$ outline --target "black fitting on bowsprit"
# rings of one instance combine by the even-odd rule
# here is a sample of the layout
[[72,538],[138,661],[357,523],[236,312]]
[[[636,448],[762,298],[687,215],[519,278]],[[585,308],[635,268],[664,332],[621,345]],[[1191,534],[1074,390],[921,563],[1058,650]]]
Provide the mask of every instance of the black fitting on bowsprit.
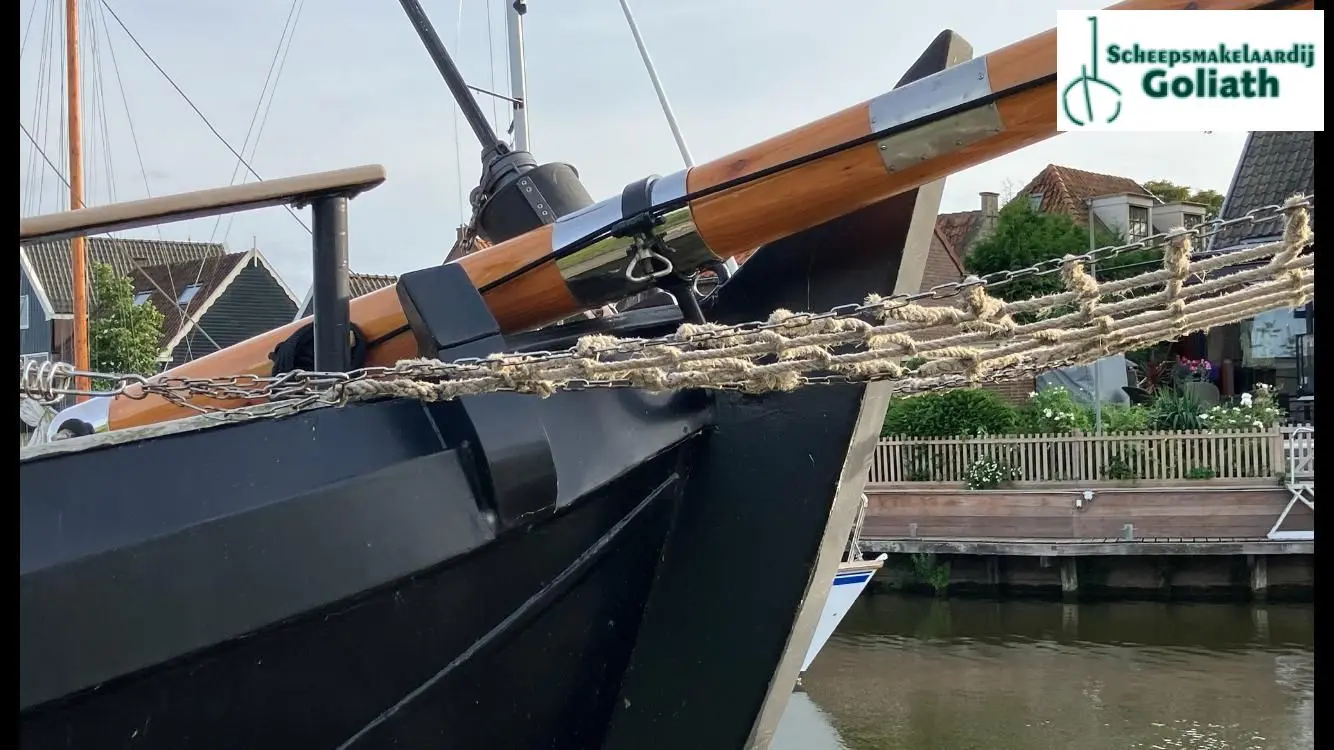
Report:
[[653,229],[662,222],[661,217],[656,217],[651,213],[652,203],[652,186],[659,179],[659,175],[651,175],[624,186],[621,196],[621,214],[623,218],[611,227],[610,232],[613,236],[624,237],[650,237]]
[[[273,362],[272,375],[278,375],[296,370],[315,371],[314,343],[314,323],[303,326],[276,346],[268,358]],[[350,331],[353,339],[350,354],[350,369],[358,369],[364,366],[367,355],[367,341],[361,329],[356,324],[350,324]]]
[[[661,252],[665,250],[660,239],[654,235],[654,229],[662,223],[662,217],[653,215],[652,189],[659,176],[652,175],[629,184],[623,189],[621,197],[621,213],[624,218],[611,228],[612,235],[637,239],[627,251],[632,258],[637,256],[644,248],[654,252],[645,256],[644,262],[650,266],[645,271],[656,271],[651,266],[654,255],[662,257]],[[705,319],[693,289],[692,279],[673,270],[657,280],[655,286],[675,299],[685,321],[692,323],[704,323]]]
[[502,153],[489,152],[490,158],[484,157],[483,174],[471,198],[478,220],[478,233],[489,242],[495,244],[526,233],[543,225],[555,222],[559,217],[591,205],[593,200],[580,181],[577,171],[569,164],[555,163],[539,165],[527,151],[510,151]]

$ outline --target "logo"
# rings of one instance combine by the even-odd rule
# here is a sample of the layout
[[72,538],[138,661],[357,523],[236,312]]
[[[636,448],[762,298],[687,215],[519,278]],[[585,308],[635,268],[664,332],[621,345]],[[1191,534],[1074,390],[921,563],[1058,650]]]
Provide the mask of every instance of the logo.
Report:
[[1059,130],[1170,132],[1281,130],[1323,130],[1323,11],[1145,11],[1057,12],[1057,117]]
[[[1074,125],[1083,126],[1095,119],[1094,102],[1092,96],[1092,86],[1099,86],[1110,92],[1114,97],[1114,108],[1104,122],[1109,124],[1114,122],[1119,117],[1121,109],[1121,91],[1114,84],[1098,78],[1098,64],[1099,56],[1097,26],[1099,20],[1095,17],[1088,17],[1091,29],[1090,61],[1088,65],[1081,67],[1081,73],[1061,92],[1061,101],[1066,116]],[[1082,95],[1079,111],[1083,117],[1077,116],[1072,105],[1072,95]]]

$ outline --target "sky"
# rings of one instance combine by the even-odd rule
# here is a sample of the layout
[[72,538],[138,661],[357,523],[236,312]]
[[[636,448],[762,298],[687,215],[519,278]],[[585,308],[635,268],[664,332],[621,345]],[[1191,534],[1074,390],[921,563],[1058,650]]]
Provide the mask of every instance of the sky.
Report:
[[[266,179],[377,162],[386,167],[389,181],[350,204],[350,266],[356,272],[396,274],[439,263],[451,245],[479,171],[479,148],[398,2],[388,0],[134,0],[84,0],[81,24],[85,180],[89,205],[227,185],[248,176],[234,156],[113,18],[112,12],[220,134]],[[891,87],[940,30],[953,29],[980,55],[1054,26],[1058,9],[1095,9],[1111,0],[942,0],[926,3],[813,0],[631,0],[631,6],[695,162],[702,163],[878,95]],[[617,0],[530,0],[525,26],[531,149],[538,160],[571,162],[596,199],[648,174],[670,174],[683,166]],[[1146,180],[1159,179],[1225,193],[1246,133],[1064,134],[948,178],[941,211],[974,210],[980,191],[1015,191],[1049,163]],[[63,0],[21,0],[21,123],[63,174],[67,163],[63,117]],[[230,251],[260,248],[299,299],[310,286],[310,240],[306,229],[283,208],[273,208],[224,219],[202,219],[117,235],[226,243]],[[470,84],[508,94],[505,0],[422,0],[423,6]],[[20,130],[20,214],[25,216],[65,209],[67,190]],[[506,132],[511,120],[507,103],[481,96],[482,110]],[[308,227],[308,210],[295,212]]]

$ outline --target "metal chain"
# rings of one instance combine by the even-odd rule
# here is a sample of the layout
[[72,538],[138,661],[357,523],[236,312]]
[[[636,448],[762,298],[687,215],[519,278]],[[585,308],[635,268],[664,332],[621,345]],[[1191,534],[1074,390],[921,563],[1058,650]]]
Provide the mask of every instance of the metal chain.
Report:
[[[109,374],[76,371],[64,363],[20,363],[20,395],[48,403],[63,395],[122,396],[136,399],[157,396],[197,412],[225,418],[248,419],[289,414],[308,408],[342,403],[341,392],[353,381],[414,378],[414,363],[363,368],[344,373],[294,371],[275,376],[241,375],[206,378]],[[1046,261],[1021,269],[1003,271],[936,285],[925,290],[835,307],[823,313],[800,313],[780,321],[743,323],[690,333],[689,342],[695,345],[740,334],[791,327],[831,318],[859,318],[885,310],[888,302],[894,306],[955,298],[976,287],[993,288],[1022,279],[1059,273],[1070,263],[1096,264],[1126,253],[1165,246],[1187,236],[1201,241],[1230,227],[1282,220],[1288,212],[1314,207],[1314,194],[1287,203],[1261,206],[1233,219],[1209,221],[1192,229],[1176,229],[1151,235],[1137,241]],[[527,352],[503,356],[506,363],[545,364],[581,358],[642,353],[652,347],[683,343],[679,335],[675,333],[655,338],[617,339],[615,344],[606,347]],[[902,382],[900,392],[949,389],[972,383],[1007,380],[1077,363],[1073,357],[1061,360],[1001,367],[976,379],[960,374]],[[439,377],[441,368],[460,376],[492,373],[496,358],[465,358],[449,362],[417,366],[417,376]],[[604,379],[572,379],[561,384],[561,390],[635,387],[630,380]],[[802,384],[817,385],[871,381],[883,378],[839,374],[806,376]],[[222,401],[246,401],[253,405],[224,411],[192,402],[198,398]],[[72,389],[76,376],[97,380],[105,389],[82,391]],[[743,390],[742,385],[720,385],[719,390]],[[517,392],[504,386],[488,389],[498,392]]]

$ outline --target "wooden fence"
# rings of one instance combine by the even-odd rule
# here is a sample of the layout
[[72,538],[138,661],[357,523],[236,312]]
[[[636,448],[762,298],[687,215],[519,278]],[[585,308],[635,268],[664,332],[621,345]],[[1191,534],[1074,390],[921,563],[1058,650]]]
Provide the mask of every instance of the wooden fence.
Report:
[[1012,435],[971,438],[923,438],[901,437],[882,439],[872,461],[868,483],[963,482],[966,469],[985,455],[1014,469],[1020,482],[1276,478],[1288,472],[1291,455],[1309,463],[1314,450],[1314,436],[1309,426],[1285,426],[1254,430],[1146,432],[1137,433]]

